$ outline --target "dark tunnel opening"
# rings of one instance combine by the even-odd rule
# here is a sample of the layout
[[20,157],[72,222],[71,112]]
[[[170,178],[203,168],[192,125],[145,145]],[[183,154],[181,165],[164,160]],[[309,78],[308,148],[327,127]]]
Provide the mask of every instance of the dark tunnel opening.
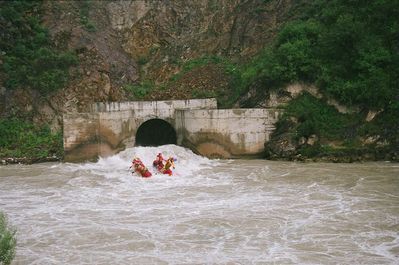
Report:
[[170,144],[176,144],[177,142],[176,132],[172,126],[167,122],[161,119],[152,119],[143,123],[138,129],[136,135],[136,146],[156,146]]

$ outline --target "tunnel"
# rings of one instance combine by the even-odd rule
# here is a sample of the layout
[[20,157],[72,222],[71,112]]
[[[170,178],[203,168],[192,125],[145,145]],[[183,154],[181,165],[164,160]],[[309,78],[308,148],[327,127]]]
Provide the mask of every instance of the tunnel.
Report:
[[156,146],[170,144],[176,144],[177,140],[176,133],[175,129],[167,122],[161,119],[152,119],[143,123],[138,129],[136,135],[136,146]]

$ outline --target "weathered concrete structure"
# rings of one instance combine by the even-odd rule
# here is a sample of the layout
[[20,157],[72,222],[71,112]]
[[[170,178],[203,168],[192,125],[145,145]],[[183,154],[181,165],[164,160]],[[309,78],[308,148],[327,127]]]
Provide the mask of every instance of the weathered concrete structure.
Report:
[[200,154],[210,157],[219,157],[230,158],[250,156],[259,156],[263,152],[265,142],[269,141],[270,134],[275,130],[274,124],[277,120],[279,115],[279,111],[272,109],[212,109],[208,110],[176,110],[175,127],[177,131],[178,144],[188,147]]
[[278,120],[279,111],[275,109],[217,109],[216,99],[196,99],[189,100],[151,101],[115,103],[97,103],[93,105],[91,113],[73,113],[64,115],[64,148],[66,161],[80,161],[96,159],[100,156],[106,156],[114,154],[128,147],[139,145],[155,145],[172,143],[185,146],[200,154],[211,157],[222,157],[226,158],[252,156],[257,156],[263,151],[264,143],[269,140],[270,135],[274,129],[274,123]]

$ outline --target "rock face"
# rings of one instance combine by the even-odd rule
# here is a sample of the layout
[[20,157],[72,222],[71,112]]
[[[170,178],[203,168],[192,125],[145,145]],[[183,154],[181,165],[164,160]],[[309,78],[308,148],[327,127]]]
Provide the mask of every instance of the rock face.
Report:
[[[17,103],[21,97],[20,92],[1,87],[0,100],[0,110],[6,110],[2,113],[12,113],[6,102],[16,102],[12,107],[21,112],[29,111],[35,122],[50,124],[54,131],[62,127],[62,114],[66,112],[86,111],[90,104],[97,101],[120,101],[125,99],[124,85],[137,83],[144,80],[151,80],[158,84],[163,83],[180,70],[183,62],[207,55],[221,55],[237,61],[247,61],[261,49],[271,43],[281,25],[290,18],[291,11],[299,2],[290,0],[219,0],[190,1],[182,0],[169,1],[161,0],[150,0],[81,1],[56,1],[44,0],[43,5],[43,23],[48,29],[55,48],[62,50],[70,50],[76,52],[79,58],[79,65],[70,70],[72,79],[66,88],[46,96],[45,100],[34,92],[23,102]],[[205,85],[207,80],[201,80]]]
[[255,54],[272,40],[279,26],[284,20],[292,5],[290,0],[278,1],[223,0],[217,1],[188,1],[184,0],[170,1],[156,0],[152,1],[115,1],[108,3],[106,7],[112,28],[120,34],[122,48],[136,60],[145,65],[144,72],[146,78],[162,82],[177,70],[177,62],[195,58],[205,55],[214,54],[237,58],[249,57]]

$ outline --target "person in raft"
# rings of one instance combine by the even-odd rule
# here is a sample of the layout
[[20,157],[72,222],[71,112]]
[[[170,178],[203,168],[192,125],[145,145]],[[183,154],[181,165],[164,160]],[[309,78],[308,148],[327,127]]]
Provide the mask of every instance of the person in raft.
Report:
[[172,157],[169,157],[166,161],[166,162],[164,166],[161,171],[164,174],[168,174],[170,177],[172,174],[171,168],[175,169],[174,161],[175,161],[177,160]]
[[133,172],[132,173],[136,172],[142,176],[143,177],[148,178],[146,177],[151,177],[152,175],[151,173],[139,158],[135,157],[132,161],[132,164],[130,168],[133,168]]
[[164,159],[161,153],[158,153],[157,157],[156,158],[153,162],[153,166],[156,168],[157,168],[158,171],[162,171],[161,170],[164,166],[164,162],[163,164]]

